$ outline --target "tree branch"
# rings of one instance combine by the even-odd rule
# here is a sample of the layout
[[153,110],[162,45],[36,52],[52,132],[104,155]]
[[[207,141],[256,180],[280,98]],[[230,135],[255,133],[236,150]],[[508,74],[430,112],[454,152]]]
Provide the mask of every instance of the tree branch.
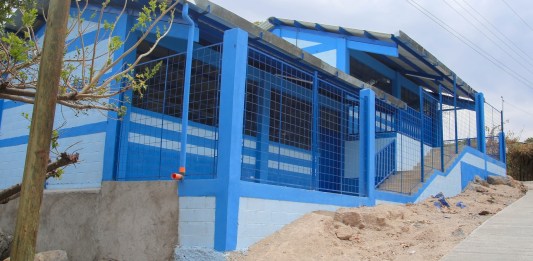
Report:
[[[57,170],[61,168],[78,162],[79,158],[79,154],[77,153],[70,154],[63,152],[56,161],[48,164],[47,168],[46,179],[53,177],[57,175]],[[21,184],[16,184],[4,190],[0,191],[0,204],[5,204],[12,200],[16,198],[20,195],[21,188]]]

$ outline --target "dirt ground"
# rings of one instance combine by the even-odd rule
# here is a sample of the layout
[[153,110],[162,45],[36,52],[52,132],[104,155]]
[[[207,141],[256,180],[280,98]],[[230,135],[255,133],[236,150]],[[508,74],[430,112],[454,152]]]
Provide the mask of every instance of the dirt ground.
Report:
[[[410,260],[439,260],[483,222],[502,209],[524,195],[527,189],[522,183],[513,180],[506,185],[490,185],[484,181],[478,180],[469,185],[465,191],[458,196],[446,199],[450,206],[438,208],[435,203],[439,199],[431,198],[418,204],[398,205],[385,204],[374,207],[346,208],[333,212],[321,211],[310,213],[283,228],[279,231],[252,246],[245,252],[233,252],[228,255],[228,260],[238,261],[243,260]],[[457,206],[459,202],[463,202],[464,208]]]

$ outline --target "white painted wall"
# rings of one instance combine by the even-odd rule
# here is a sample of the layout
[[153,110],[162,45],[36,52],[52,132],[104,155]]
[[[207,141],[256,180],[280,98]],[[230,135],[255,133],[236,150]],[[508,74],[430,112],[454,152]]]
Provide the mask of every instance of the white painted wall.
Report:
[[[359,146],[359,141],[357,140],[355,141],[345,141],[344,154],[344,165],[345,163],[344,176],[346,178],[359,178],[359,153],[360,155]],[[376,153],[394,141],[395,138],[391,137],[392,138],[380,138],[375,140],[375,147]]]
[[[420,146],[420,141],[418,141],[405,135],[397,134],[396,146],[397,154],[396,152],[397,157],[396,164],[397,165],[396,170],[399,171],[407,171],[412,169],[421,161],[420,156],[421,149]],[[427,156],[431,150],[431,146],[424,145],[424,156]]]
[[245,249],[257,242],[261,240],[302,216],[312,211],[323,210],[334,211],[341,207],[338,206],[295,202],[250,198],[244,197],[240,199],[238,229],[237,250]]
[[216,199],[215,197],[183,197],[179,197],[179,223],[178,227],[179,231],[179,246],[214,248],[215,215]]
[[[97,133],[66,138],[60,138],[58,142],[60,146],[57,151],[62,152],[64,151],[80,153],[80,163],[65,168],[64,173],[60,179],[49,179],[47,183],[47,188],[51,189],[62,188],[97,188],[101,186],[105,145],[105,132]],[[3,189],[22,181],[22,176],[24,165],[27,144],[17,144],[0,147],[0,189]],[[2,119],[0,123],[0,140],[5,142],[11,140],[21,139],[28,136],[30,122],[23,117],[22,113],[32,113],[32,105],[23,105],[2,110]],[[58,106],[56,110],[56,118],[54,124],[54,128],[62,126],[61,130],[102,122],[107,122],[107,118],[100,113],[96,112],[86,115],[82,114],[76,116],[76,112],[69,108]],[[50,158],[54,158],[53,153]]]

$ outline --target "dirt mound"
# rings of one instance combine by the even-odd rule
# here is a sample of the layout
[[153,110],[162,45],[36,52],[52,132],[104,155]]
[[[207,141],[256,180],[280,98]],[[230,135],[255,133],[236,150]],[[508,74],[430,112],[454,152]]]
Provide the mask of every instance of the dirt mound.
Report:
[[[321,211],[310,213],[292,223],[265,239],[252,246],[247,252],[236,252],[229,255],[228,260],[391,260],[438,260],[488,218],[524,195],[524,186],[513,180],[503,185],[491,185],[481,181],[471,183],[464,192],[454,198],[445,198],[450,208],[443,207],[435,197],[417,204],[399,205],[381,205],[374,207],[342,208],[334,212]],[[483,212],[488,215],[479,215]]]

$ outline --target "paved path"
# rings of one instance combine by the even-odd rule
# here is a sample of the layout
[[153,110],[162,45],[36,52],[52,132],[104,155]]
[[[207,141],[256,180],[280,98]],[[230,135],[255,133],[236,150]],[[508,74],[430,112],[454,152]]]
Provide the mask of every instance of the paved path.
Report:
[[533,260],[533,182],[526,183],[530,190],[526,195],[501,211],[492,217],[475,230],[464,240],[460,243],[446,256],[440,261],[461,261],[465,260],[472,261],[480,260],[487,261],[497,261],[510,260],[512,261]]

